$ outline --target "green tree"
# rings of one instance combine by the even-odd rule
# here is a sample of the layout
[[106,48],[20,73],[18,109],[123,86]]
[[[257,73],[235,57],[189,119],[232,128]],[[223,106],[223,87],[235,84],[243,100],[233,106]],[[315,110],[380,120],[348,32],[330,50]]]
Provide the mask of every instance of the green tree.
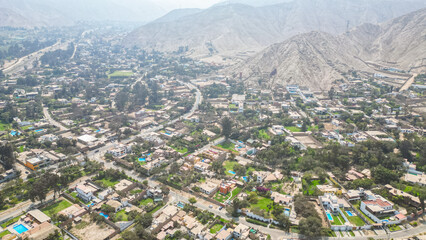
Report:
[[187,200],[192,204],[190,205],[194,205],[197,201],[195,197],[192,197]]
[[299,224],[299,229],[301,234],[309,238],[312,238],[321,236],[322,232],[322,226],[321,219],[320,219],[317,217],[310,216],[301,220]]
[[222,119],[222,135],[227,139],[228,139],[232,132],[232,120],[231,122],[230,118],[226,117]]

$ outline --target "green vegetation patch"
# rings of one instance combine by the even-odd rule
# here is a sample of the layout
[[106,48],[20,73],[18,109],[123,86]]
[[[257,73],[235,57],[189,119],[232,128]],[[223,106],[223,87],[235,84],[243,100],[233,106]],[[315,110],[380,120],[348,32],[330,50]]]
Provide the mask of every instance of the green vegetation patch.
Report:
[[108,75],[108,78],[110,78],[113,77],[111,78],[129,77],[133,75],[133,72],[129,71],[116,71]]
[[128,217],[124,209],[116,213],[115,220],[120,221],[128,221]]
[[389,226],[389,229],[391,232],[398,231],[402,230],[400,226],[398,225],[393,225]]
[[180,153],[184,154],[188,152],[188,149],[185,147],[172,147],[173,149]]
[[297,127],[293,126],[286,126],[285,128],[290,131],[293,132],[301,132],[301,129]]
[[0,131],[5,131],[9,129],[10,129],[11,125],[12,124],[8,124],[1,122],[0,123]]
[[153,203],[153,199],[149,198],[145,199],[144,199],[139,202],[139,203],[141,206],[145,206],[151,203]]
[[6,230],[0,233],[0,238],[2,238],[2,237],[7,235],[12,233],[8,230]]
[[333,225],[344,225],[345,221],[340,214],[336,216],[336,215],[331,216],[333,217],[333,221],[330,223]]
[[226,175],[230,175],[233,176],[233,174],[229,173],[229,170],[233,171],[234,166],[238,164],[236,161],[225,161],[223,164],[223,165],[225,168],[225,173]]
[[120,181],[113,181],[109,179],[103,178],[105,179],[97,180],[95,181],[97,182],[101,182],[104,186],[108,187],[112,187],[118,183]]
[[272,137],[270,137],[265,129],[262,129],[258,131],[259,138],[263,139],[264,140],[268,140]]
[[16,222],[20,219],[22,215],[16,217],[12,219],[11,219],[6,222],[2,224],[1,225],[2,228],[5,228],[10,225]]
[[72,204],[72,203],[66,200],[61,200],[63,201],[58,202],[43,209],[42,208],[42,212],[46,214],[47,216],[52,217],[52,215],[56,214],[61,211],[71,206]]
[[266,211],[270,210],[268,206],[270,206],[272,211],[273,207],[273,200],[264,197],[258,196],[258,200],[256,204],[252,204],[250,207],[251,209],[258,208]]
[[232,151],[237,153],[239,152],[235,150],[235,144],[229,141],[227,141],[223,143],[218,145],[217,146],[224,149]]
[[210,233],[214,234],[221,230],[223,226],[222,224],[216,224],[210,229]]
[[[316,187],[316,186],[320,184],[320,180],[314,180],[312,181],[311,181],[307,188],[308,189],[304,189],[304,194],[307,195],[313,195],[315,193]],[[303,184],[304,186],[308,184]],[[304,178],[303,181],[305,181]]]
[[[365,224],[363,220],[358,216],[348,216],[348,215],[345,210],[341,209],[344,214],[351,223],[357,226],[364,226]],[[356,214],[353,212],[352,210],[352,214]]]

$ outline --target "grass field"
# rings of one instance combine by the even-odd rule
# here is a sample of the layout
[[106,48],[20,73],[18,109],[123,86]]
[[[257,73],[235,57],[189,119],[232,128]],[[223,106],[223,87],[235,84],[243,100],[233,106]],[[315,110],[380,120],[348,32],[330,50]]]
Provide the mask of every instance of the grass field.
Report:
[[151,203],[153,203],[153,199],[149,198],[145,199],[144,199],[139,202],[139,203],[141,206],[145,206]]
[[115,78],[119,77],[117,78],[122,77],[129,77],[133,75],[133,72],[129,71],[116,71],[108,75],[108,78],[115,77]]
[[101,182],[102,184],[108,187],[112,187],[120,181],[112,181],[109,179],[102,179],[100,180],[95,180]]
[[260,129],[258,133],[260,138],[264,140],[269,140],[270,138],[270,137],[266,131],[265,129]]
[[308,189],[304,189],[304,194],[307,195],[312,195],[315,191],[316,186],[320,184],[320,180],[315,180],[311,181],[311,182],[308,187]]
[[[341,209],[342,211],[350,222],[355,225],[358,226],[364,226],[365,224],[363,220],[358,216],[348,216],[348,214],[342,209]],[[354,214],[356,214],[353,211],[351,212]]]
[[[251,204],[250,208],[252,209],[255,208],[259,208],[264,210],[267,211],[269,210],[268,205],[273,205],[273,200],[259,196],[258,197],[258,202],[255,204]],[[272,206],[271,211],[273,208]]]
[[223,164],[223,165],[225,168],[225,174],[228,175],[232,176],[234,174],[232,174],[228,172],[229,170],[233,171],[233,167],[238,164],[236,161],[225,161]]
[[232,192],[225,195],[221,194],[218,190],[218,193],[217,191],[213,198],[218,201],[222,203],[224,203],[227,199],[231,197],[231,193],[232,195],[231,201],[236,196],[242,191],[242,189],[238,187],[233,190],[232,191]]
[[333,221],[330,223],[333,225],[342,225],[346,222],[345,221],[340,214],[336,216],[336,215],[331,216],[333,217]]
[[301,129],[297,127],[293,126],[286,126],[285,128],[292,132],[301,132]]
[[20,219],[22,215],[16,217],[12,219],[11,219],[4,223],[0,225],[2,228],[5,228],[11,224],[16,222]]
[[219,224],[215,224],[210,230],[210,233],[214,234],[221,230],[223,226],[224,225]]
[[114,218],[118,221],[128,221],[128,217],[124,209],[116,213],[116,218]]
[[354,207],[358,209],[358,210],[364,217],[369,223],[370,224],[375,224],[375,222],[361,211],[360,208],[360,201],[356,202],[352,204]]
[[4,131],[8,130],[11,126],[11,124],[7,124],[2,122],[0,122],[0,131]]
[[43,209],[42,208],[42,212],[46,214],[46,215],[50,217],[55,214],[56,214],[61,211],[71,206],[72,204],[72,203],[66,200],[61,200],[63,201],[58,202]]
[[400,226],[398,225],[391,225],[393,226],[389,226],[389,230],[392,232],[402,230]]
[[227,141],[223,143],[218,145],[217,146],[224,149],[232,151],[237,153],[239,152],[235,150],[235,144],[229,141]]
[[6,230],[0,233],[0,238],[2,238],[2,237],[7,235],[11,233],[10,232],[9,230]]
[[184,154],[189,151],[188,150],[186,147],[179,147],[181,148],[176,147],[172,147],[173,149],[180,153]]

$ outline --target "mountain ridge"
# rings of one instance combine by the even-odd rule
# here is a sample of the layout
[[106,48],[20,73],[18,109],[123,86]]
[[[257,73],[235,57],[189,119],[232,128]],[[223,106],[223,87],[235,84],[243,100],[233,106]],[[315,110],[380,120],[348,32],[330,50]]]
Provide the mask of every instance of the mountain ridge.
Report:
[[[249,86],[265,85],[272,88],[277,85],[297,84],[307,86],[314,90],[328,90],[334,80],[345,79],[344,74],[351,70],[368,71],[372,70],[365,62],[369,61],[376,62],[393,62],[400,68],[407,69],[417,66],[423,62],[426,55],[426,8],[425,8],[389,21],[380,25],[364,24],[347,33],[336,36],[321,32],[313,32],[297,35],[283,42],[272,45],[249,59],[228,69],[228,73],[242,73],[243,78]],[[271,76],[273,72],[277,73]]]

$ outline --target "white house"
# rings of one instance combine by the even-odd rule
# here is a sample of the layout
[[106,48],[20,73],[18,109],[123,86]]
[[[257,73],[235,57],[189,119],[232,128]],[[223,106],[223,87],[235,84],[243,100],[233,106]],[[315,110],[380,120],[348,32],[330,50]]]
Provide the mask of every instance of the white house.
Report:
[[88,182],[84,182],[86,183],[81,183],[76,186],[77,196],[81,198],[83,201],[88,202],[95,198],[94,193],[99,190],[96,186]]

